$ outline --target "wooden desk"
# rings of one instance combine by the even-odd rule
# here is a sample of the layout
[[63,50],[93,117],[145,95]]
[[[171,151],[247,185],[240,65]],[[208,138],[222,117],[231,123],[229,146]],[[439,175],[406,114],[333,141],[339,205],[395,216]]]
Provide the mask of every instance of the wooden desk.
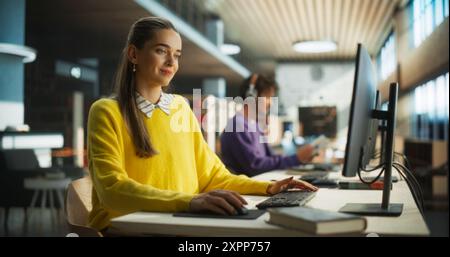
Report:
[[[170,213],[138,212],[112,219],[111,226],[125,233],[138,234],[152,234],[198,236],[235,236],[239,237],[246,236],[311,236],[300,231],[287,229],[266,223],[269,217],[268,212],[255,220],[241,220],[219,219],[175,217]],[[406,182],[401,180],[393,185],[391,196],[391,203],[403,203],[404,207],[402,215],[398,217],[367,217],[368,225],[364,235],[371,233],[388,236],[429,236],[430,233],[416,205]],[[381,203],[382,190],[344,190],[323,188],[318,191],[316,196],[305,206],[328,210],[336,211],[349,202],[371,203]],[[256,176],[254,179],[261,180],[282,179],[297,173],[290,171],[273,171]],[[267,197],[255,196],[244,196],[249,203],[248,208],[252,208]],[[339,174],[335,173],[331,175],[339,178]]]

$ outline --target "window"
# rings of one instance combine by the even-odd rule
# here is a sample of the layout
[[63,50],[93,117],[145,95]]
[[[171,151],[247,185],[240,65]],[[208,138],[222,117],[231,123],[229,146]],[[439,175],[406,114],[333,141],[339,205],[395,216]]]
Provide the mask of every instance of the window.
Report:
[[396,62],[395,39],[395,35],[392,31],[383,45],[377,58],[378,76],[381,81],[384,80],[395,70],[396,66]]
[[411,25],[412,45],[414,47],[418,47],[433,31],[437,26],[443,22],[446,17],[448,17],[449,0],[413,0],[411,7],[412,27]]
[[413,135],[411,136],[423,139],[442,140],[448,140],[449,110],[449,75],[448,73],[415,88],[413,92],[414,109],[413,118],[412,116],[413,121],[411,130]]
[[449,13],[449,2],[448,0],[444,0],[443,3],[444,17],[448,17]]

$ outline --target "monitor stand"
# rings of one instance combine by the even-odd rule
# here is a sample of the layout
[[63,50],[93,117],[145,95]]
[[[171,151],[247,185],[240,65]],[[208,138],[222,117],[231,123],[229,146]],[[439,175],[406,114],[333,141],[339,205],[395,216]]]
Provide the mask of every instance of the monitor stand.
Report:
[[354,214],[370,216],[400,216],[402,212],[403,208],[403,204],[395,203],[391,203],[388,208],[383,208],[381,204],[354,203],[350,203],[348,204],[347,204],[338,211],[341,212]]

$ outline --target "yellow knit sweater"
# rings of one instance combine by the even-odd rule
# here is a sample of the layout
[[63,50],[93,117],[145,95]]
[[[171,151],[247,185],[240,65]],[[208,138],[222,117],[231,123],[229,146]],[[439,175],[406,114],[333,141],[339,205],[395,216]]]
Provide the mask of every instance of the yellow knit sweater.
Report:
[[110,99],[101,99],[95,102],[90,109],[88,123],[88,148],[89,168],[94,187],[92,197],[93,208],[89,217],[89,225],[99,230],[106,228],[112,218],[137,211],[170,212],[184,211],[188,209],[191,199],[197,194],[217,189],[233,190],[243,194],[265,194],[269,183],[256,181],[242,175],[238,176],[230,173],[204,140],[195,117],[189,106],[183,98],[176,95],[170,106],[170,116],[156,108],[149,119],[141,113],[149,133],[152,144],[159,153],[151,158],[138,158],[134,146],[119,109],[117,101]]

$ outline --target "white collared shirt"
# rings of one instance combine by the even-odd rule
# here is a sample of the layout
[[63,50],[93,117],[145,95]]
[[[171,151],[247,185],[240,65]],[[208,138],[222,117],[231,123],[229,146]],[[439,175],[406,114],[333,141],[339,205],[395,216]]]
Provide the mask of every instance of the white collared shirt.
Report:
[[161,91],[161,95],[158,103],[154,104],[149,101],[142,96],[137,92],[136,93],[136,103],[139,109],[149,118],[150,118],[154,110],[157,108],[161,109],[162,111],[168,115],[170,115],[170,105],[175,97],[171,94],[167,94]]

